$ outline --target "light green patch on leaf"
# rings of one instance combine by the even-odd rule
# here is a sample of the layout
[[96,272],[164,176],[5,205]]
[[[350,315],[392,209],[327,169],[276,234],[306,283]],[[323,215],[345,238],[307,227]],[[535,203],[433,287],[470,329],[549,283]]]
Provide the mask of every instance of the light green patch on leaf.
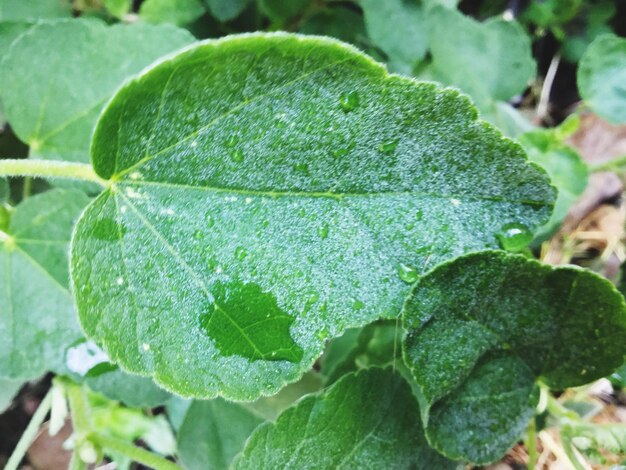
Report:
[[577,77],[579,92],[587,104],[598,114],[612,123],[626,123],[626,39],[611,35],[603,35],[596,39],[588,48],[582,58],[578,68]]
[[188,409],[178,434],[178,456],[185,469],[193,470],[216,469],[228,469],[234,457],[243,450],[244,444],[255,428],[265,421],[243,405],[226,401],[220,398],[207,401],[194,401]]
[[587,166],[577,152],[560,138],[558,130],[550,129],[530,131],[519,137],[520,142],[526,151],[529,159],[543,167],[551,177],[553,184],[558,188],[558,195],[553,214],[548,222],[537,233],[535,237],[538,241],[545,240],[558,228],[565,217],[569,209],[584,191],[587,185],[589,173]]
[[498,252],[483,252],[462,257],[438,267],[418,281],[404,308],[404,319],[408,334],[404,343],[405,360],[420,388],[427,405],[426,433],[431,445],[448,457],[482,464],[496,460],[520,437],[533,414],[537,399],[535,383],[537,379],[556,389],[582,385],[609,374],[623,362],[626,340],[626,306],[622,297],[608,281],[591,272],[571,267],[555,268],[524,257]]
[[360,4],[363,10],[367,32],[373,43],[385,52],[389,59],[390,68],[395,71],[410,75],[416,64],[424,58],[428,44],[427,29],[424,10],[419,3],[409,0],[361,0]]
[[193,37],[185,31],[171,26],[154,26],[142,24],[108,26],[96,20],[63,20],[37,24],[13,43],[0,68],[0,97],[6,117],[19,138],[30,145],[32,157],[87,162],[89,157],[89,145],[94,124],[104,105],[118,86],[129,76],[139,71],[160,56],[193,41]]
[[3,290],[0,310],[0,377],[15,379],[28,379],[36,377],[48,370],[61,367],[65,358],[65,348],[81,336],[71,295],[69,291],[69,277],[67,265],[67,253],[71,230],[76,219],[89,200],[83,193],[75,191],[53,190],[27,199],[15,208],[7,230],[0,232],[0,284]]
[[167,23],[181,26],[191,23],[200,17],[206,12],[206,8],[202,0],[147,0],[141,4],[139,11],[139,15],[142,20],[146,22],[156,24]]
[[445,84],[458,87],[471,96],[481,110],[490,111],[493,101],[507,101],[524,90],[535,74],[537,68],[532,56],[530,38],[518,23],[496,18],[480,23],[456,10],[436,7],[428,10],[427,21],[430,49],[432,56],[432,74],[435,79]]
[[158,387],[150,378],[129,374],[117,368],[92,377],[87,377],[83,380],[91,390],[103,394],[109,399],[121,402],[127,406],[139,408],[152,408],[163,405],[171,396],[169,393]]
[[250,0],[207,0],[208,7],[211,14],[219,21],[224,22],[232,20],[239,16],[250,2]]
[[71,6],[69,0],[0,0],[0,21],[36,21],[42,19],[50,19],[71,16]]
[[329,388],[318,394],[306,397],[280,415],[275,423],[267,423],[258,428],[248,440],[244,450],[233,462],[234,469],[259,468],[372,468],[451,469],[456,468],[456,464],[439,455],[428,446],[423,434],[418,405],[408,384],[403,377],[389,369],[369,368],[354,374],[348,374]]
[[[516,222],[532,230],[547,219],[555,196],[543,170],[527,163],[521,148],[475,117],[477,112],[459,92],[387,73],[384,68],[356,50],[335,40],[283,34],[244,35],[206,42],[165,61],[121,88],[98,122],[91,150],[95,172],[112,183],[89,207],[76,227],[72,251],[73,276],[80,318],[87,335],[104,348],[113,361],[132,372],[152,376],[165,387],[185,396],[212,397],[219,394],[231,399],[248,400],[274,393],[309,369],[323,350],[324,342],[350,328],[397,316],[412,282],[430,267],[466,252],[498,247],[497,234],[503,225]],[[212,328],[211,320],[225,327]]]

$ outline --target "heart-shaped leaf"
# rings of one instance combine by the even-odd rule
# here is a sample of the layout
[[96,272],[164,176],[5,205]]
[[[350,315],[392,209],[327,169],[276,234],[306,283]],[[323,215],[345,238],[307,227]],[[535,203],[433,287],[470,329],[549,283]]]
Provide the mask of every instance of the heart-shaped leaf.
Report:
[[556,389],[581,385],[607,375],[622,363],[626,348],[626,306],[622,297],[608,281],[591,272],[572,267],[554,268],[526,258],[501,252],[485,252],[462,257],[438,267],[418,281],[404,308],[405,325],[409,332],[404,344],[405,358],[429,407],[426,433],[431,445],[451,458],[486,463],[498,459],[520,436],[533,414],[537,399],[535,383],[538,379]]
[[0,284],[4,288],[0,305],[0,377],[28,379],[36,377],[48,370],[60,367],[65,359],[65,349],[81,336],[71,295],[69,291],[69,277],[67,265],[67,253],[72,227],[81,210],[88,204],[89,198],[79,191],[53,190],[27,199],[17,206],[11,216],[8,228],[0,228]]
[[526,162],[522,149],[476,118],[476,111],[460,93],[387,73],[383,67],[352,48],[337,41],[283,34],[256,34],[206,42],[165,61],[121,88],[101,117],[94,135],[92,153],[94,169],[111,184],[87,209],[76,228],[72,248],[73,277],[80,318],[85,331],[120,365],[136,373],[152,375],[159,383],[180,394],[209,397],[219,394],[235,399],[250,399],[273,392],[302,375],[321,353],[325,340],[352,326],[362,326],[380,317],[397,317],[411,285],[426,268],[464,253],[497,246],[499,232],[508,233],[511,223],[530,231],[546,219],[552,208],[555,193],[542,169]]
[[306,397],[280,415],[275,423],[268,423],[261,426],[250,436],[243,451],[235,460],[232,467],[236,469],[279,468],[359,468],[434,469],[443,470],[456,468],[457,464],[441,456],[428,446],[423,434],[418,404],[408,384],[404,378],[390,369],[371,368],[346,375],[332,386],[319,394]]

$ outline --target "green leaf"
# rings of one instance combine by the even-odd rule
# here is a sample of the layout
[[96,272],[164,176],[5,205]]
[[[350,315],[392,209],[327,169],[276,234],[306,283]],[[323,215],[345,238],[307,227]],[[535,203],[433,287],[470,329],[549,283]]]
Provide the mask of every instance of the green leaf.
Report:
[[19,391],[24,384],[23,380],[14,380],[0,379],[0,413],[2,413],[11,405],[12,401],[15,396]]
[[67,251],[72,227],[76,218],[89,200],[81,191],[52,190],[29,198],[16,207],[6,232],[0,232],[0,284],[3,289],[3,301],[0,308],[0,377],[27,379],[36,377],[48,370],[60,367],[64,360],[65,348],[81,336],[75,315],[74,305],[68,287]]
[[532,57],[531,42],[529,37],[518,23],[496,18],[480,23],[456,10],[434,7],[428,11],[427,20],[430,48],[432,56],[432,72],[435,79],[449,85],[457,86],[473,98],[481,110],[489,110],[494,100],[506,101],[523,91],[536,72],[536,65]]
[[167,400],[171,398],[170,394],[156,385],[152,380],[148,378],[126,373],[118,368],[98,375],[94,377],[86,377],[84,381],[90,389],[104,395],[110,399],[121,402],[129,407],[144,408],[153,408],[164,404]]
[[417,2],[409,0],[361,0],[360,4],[363,9],[367,31],[373,42],[385,52],[389,59],[391,69],[400,72],[410,75],[416,64],[425,57],[428,42],[425,15],[422,7]]
[[439,455],[427,446],[422,429],[418,404],[404,378],[388,369],[371,368],[347,375],[322,393],[306,397],[280,415],[275,423],[267,423],[258,428],[249,439],[244,450],[233,463],[234,469],[257,468],[385,468],[436,469],[440,470],[456,468],[456,464]]
[[0,62],[8,51],[10,46],[13,42],[18,37],[32,26],[32,24],[27,22],[0,22]]
[[114,17],[120,19],[124,17],[124,15],[128,14],[132,7],[132,0],[103,0],[103,4],[107,11]]
[[222,22],[229,21],[239,16],[251,0],[207,0],[209,10],[216,19]]
[[153,26],[140,24],[107,26],[96,20],[71,20],[37,24],[13,43],[0,68],[0,95],[6,117],[19,138],[31,146],[31,157],[88,162],[90,140],[95,122],[103,107],[114,91],[128,76],[139,71],[158,57],[193,41],[188,32],[169,26]]
[[404,344],[405,358],[429,408],[426,431],[430,444],[445,455],[481,464],[496,460],[520,437],[534,411],[537,399],[535,384],[537,379],[556,389],[581,385],[607,375],[623,362],[626,340],[626,306],[622,297],[608,281],[589,271],[572,267],[555,268],[524,257],[498,252],[483,252],[462,257],[438,267],[418,281],[404,308],[405,326],[409,332]]
[[360,44],[366,36],[365,27],[362,15],[346,7],[336,7],[334,8],[327,8],[314,15],[307,19],[300,28],[300,32],[304,34],[321,35],[330,36],[354,44]]
[[228,469],[231,462],[237,453],[243,450],[244,444],[254,429],[264,421],[243,405],[226,401],[220,398],[208,401],[194,401],[187,412],[178,434],[178,456],[185,469],[192,470],[217,469]]
[[558,130],[550,129],[529,131],[518,138],[527,153],[529,160],[541,165],[548,173],[558,190],[558,195],[553,213],[548,223],[541,228],[536,235],[536,239],[542,241],[549,237],[560,225],[572,205],[584,191],[587,186],[589,171],[586,165],[578,153],[561,139],[558,134]]
[[7,202],[10,196],[10,189],[8,181],[6,178],[0,178],[0,204]]
[[36,21],[42,19],[48,19],[71,16],[71,6],[69,0],[0,0],[0,21]]
[[170,23],[176,25],[186,25],[194,21],[203,15],[206,11],[204,3],[200,0],[147,0],[141,4],[139,11],[140,18],[144,21],[155,24],[166,23]]
[[598,114],[609,121],[615,123],[626,123],[626,39],[611,35],[603,35],[596,39],[589,47],[583,56],[579,65],[577,75],[578,88],[582,97],[591,108]]
[[281,0],[258,0],[259,7],[262,13],[275,22],[282,23],[294,17],[300,13],[310,4],[312,0],[291,0],[287,1]]
[[310,368],[322,351],[325,340],[339,335],[347,328],[398,315],[410,284],[428,267],[466,252],[498,246],[496,234],[509,223],[523,224],[530,232],[550,214],[554,194],[543,171],[527,163],[519,147],[476,118],[476,110],[458,92],[388,74],[383,67],[350,47],[333,40],[283,34],[255,34],[206,42],[158,65],[121,89],[102,115],[94,135],[92,154],[95,172],[112,183],[86,211],[77,226],[72,249],[72,265],[80,320],[88,335],[105,349],[113,361],[132,372],[153,376],[158,383],[184,396],[211,397],[220,394],[230,399],[251,400],[262,394],[272,394]]

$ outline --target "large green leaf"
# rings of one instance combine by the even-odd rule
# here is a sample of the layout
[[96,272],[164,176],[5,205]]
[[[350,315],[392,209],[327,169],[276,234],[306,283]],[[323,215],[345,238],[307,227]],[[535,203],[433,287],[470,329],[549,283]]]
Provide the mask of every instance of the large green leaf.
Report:
[[0,0],[0,21],[36,21],[42,19],[47,19],[71,16],[71,6],[69,0]]
[[130,374],[123,372],[118,368],[90,377],[86,377],[84,381],[90,389],[104,395],[113,400],[119,401],[130,407],[145,408],[153,408],[162,405],[171,398],[170,394],[156,385],[149,378]]
[[438,267],[417,283],[404,308],[405,325],[409,332],[405,340],[405,358],[430,409],[426,429],[428,439],[435,448],[451,458],[483,463],[498,459],[520,436],[534,412],[537,398],[535,383],[538,379],[556,389],[581,385],[607,375],[623,362],[626,342],[626,306],[622,297],[608,281],[589,271],[572,267],[554,268],[526,258],[501,252],[484,252],[466,256]]
[[71,295],[68,288],[67,251],[72,227],[76,218],[89,200],[83,193],[75,191],[54,190],[27,199],[15,208],[6,232],[0,231],[0,285],[3,291],[0,307],[0,377],[28,379],[36,377],[47,370],[60,367],[65,359],[65,348],[81,336]]
[[456,464],[439,455],[428,446],[423,434],[418,404],[404,378],[390,369],[371,368],[347,375],[328,389],[319,394],[306,397],[280,415],[275,423],[267,423],[258,428],[249,439],[244,450],[233,463],[234,469],[281,468],[389,468],[434,469],[442,470],[456,468]]
[[596,39],[588,48],[580,62],[577,75],[578,88],[582,97],[595,112],[613,123],[626,123],[626,39],[611,35],[603,35]]
[[243,448],[246,441],[254,429],[264,421],[250,410],[243,405],[226,401],[220,398],[207,401],[195,401],[189,408],[178,433],[178,455],[185,469],[190,470],[210,470],[228,469],[232,460]]
[[31,156],[88,162],[90,137],[97,117],[115,89],[130,75],[137,72],[162,55],[193,41],[193,37],[185,31],[171,26],[153,26],[140,24],[107,26],[96,20],[62,20],[37,24],[13,43],[0,68],[0,96],[6,117],[18,137],[31,146]]
[[84,329],[122,368],[154,376],[158,383],[183,395],[248,399],[275,392],[286,383],[297,380],[322,352],[324,341],[349,327],[366,325],[380,316],[396,318],[412,282],[428,267],[466,252],[497,246],[497,234],[515,222],[532,230],[549,215],[555,195],[543,171],[525,161],[521,148],[476,118],[476,112],[467,99],[454,91],[388,74],[384,68],[352,48],[333,40],[283,34],[256,34],[206,42],[160,64],[122,88],[104,112],[94,134],[92,154],[95,171],[112,184],[88,208],[76,228],[71,254],[78,308]]
[[391,68],[403,73],[411,74],[416,64],[425,57],[428,42],[425,16],[422,6],[413,0],[361,0],[360,3],[364,13],[365,22],[368,34],[374,43],[387,54]]
[[536,66],[532,57],[531,42],[529,37],[518,23],[496,18],[480,23],[456,10],[434,7],[428,11],[427,21],[432,62],[432,73],[434,78],[446,84],[457,86],[470,95],[482,110],[491,112],[494,100],[506,101],[523,91],[527,86],[529,80],[534,77]]

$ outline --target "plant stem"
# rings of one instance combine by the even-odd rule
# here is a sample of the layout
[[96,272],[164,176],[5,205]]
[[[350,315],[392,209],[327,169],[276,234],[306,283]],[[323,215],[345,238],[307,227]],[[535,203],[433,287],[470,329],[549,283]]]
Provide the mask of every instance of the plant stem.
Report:
[[97,433],[90,434],[88,439],[104,449],[108,449],[120,453],[136,462],[155,470],[182,470],[179,466],[173,462],[144,449],[119,439]]
[[10,457],[4,469],[5,470],[16,470],[38,432],[40,427],[49,411],[52,403],[52,390],[51,388],[41,402],[38,408],[33,415],[27,427]]
[[623,169],[626,167],[626,155],[614,159],[606,162],[591,166],[590,169],[592,172],[607,171],[615,171]]
[[536,424],[536,420],[534,416],[530,422],[528,427],[527,436],[527,443],[526,445],[529,457],[528,470],[535,470],[536,465],[538,456],[537,451],[537,445],[536,443],[537,439]]
[[94,171],[91,165],[80,163],[31,159],[2,159],[0,162],[0,176],[25,176],[45,178],[61,178],[88,181],[97,183],[105,187],[107,183],[98,176]]
[[85,437],[91,430],[90,415],[86,397],[82,387],[73,383],[68,383],[66,387],[68,400],[70,406],[73,428],[79,440]]

